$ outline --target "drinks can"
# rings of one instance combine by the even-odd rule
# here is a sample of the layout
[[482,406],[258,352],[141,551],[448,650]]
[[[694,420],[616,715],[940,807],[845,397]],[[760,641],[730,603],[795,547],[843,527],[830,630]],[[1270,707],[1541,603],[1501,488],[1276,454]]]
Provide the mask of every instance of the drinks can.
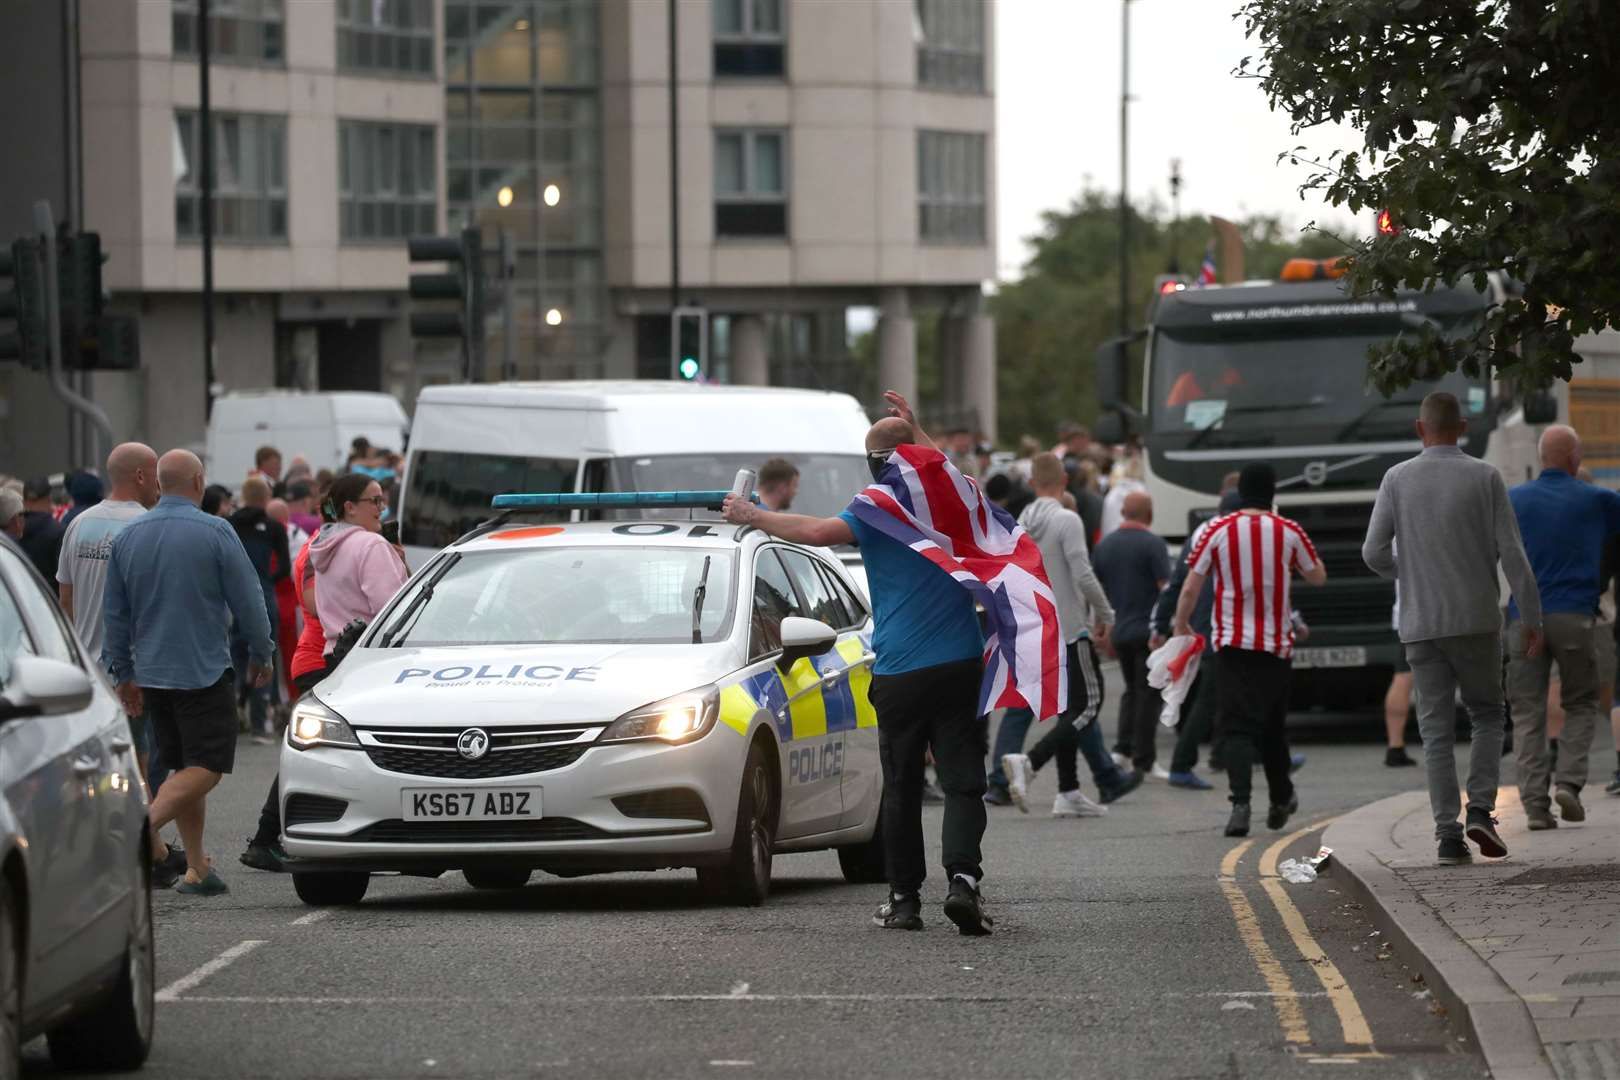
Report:
[[737,471],[731,493],[740,499],[747,500],[753,495],[756,476],[755,470],[744,468]]

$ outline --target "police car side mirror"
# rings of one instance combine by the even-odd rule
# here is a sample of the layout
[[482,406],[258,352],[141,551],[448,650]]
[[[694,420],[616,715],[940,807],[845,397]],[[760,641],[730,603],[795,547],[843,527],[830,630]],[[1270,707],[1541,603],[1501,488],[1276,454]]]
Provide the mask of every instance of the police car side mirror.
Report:
[[90,706],[93,699],[93,688],[88,676],[74,664],[47,658],[21,655],[14,658],[11,679],[0,697],[0,723],[31,717],[53,716],[82,711]]
[[836,643],[838,633],[822,621],[801,617],[790,616],[783,619],[780,628],[782,651],[776,666],[785,673],[801,658],[819,656],[831,650]]

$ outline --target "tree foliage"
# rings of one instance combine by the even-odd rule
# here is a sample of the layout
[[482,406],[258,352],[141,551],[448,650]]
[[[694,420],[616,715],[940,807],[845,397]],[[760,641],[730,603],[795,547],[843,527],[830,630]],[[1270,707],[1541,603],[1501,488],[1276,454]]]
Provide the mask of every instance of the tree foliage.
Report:
[[[1058,423],[1068,418],[1090,423],[1097,414],[1093,375],[1093,351],[1118,331],[1118,207],[1113,195],[1089,189],[1080,193],[1067,209],[1044,213],[1042,232],[1030,238],[1031,254],[1018,281],[1003,284],[989,304],[996,321],[998,374],[998,427],[1004,444],[1012,445],[1020,435],[1031,434],[1050,446]],[[1174,258],[1182,273],[1195,276],[1212,233],[1207,217],[1191,217],[1173,223],[1160,205],[1149,205],[1131,214],[1131,325],[1140,327],[1145,319],[1154,277],[1170,267],[1172,232],[1175,237]],[[1298,234],[1275,218],[1262,216],[1239,224],[1245,243],[1245,275],[1251,278],[1274,277],[1288,257],[1333,257],[1345,253],[1344,243],[1320,233]],[[927,407],[929,353],[919,348],[919,372],[923,403]]]
[[1387,209],[1403,227],[1400,233],[1355,241],[1347,281],[1358,294],[1470,283],[1483,290],[1490,272],[1500,272],[1516,283],[1515,294],[1472,336],[1449,342],[1431,332],[1372,350],[1370,383],[1385,393],[1459,368],[1475,376],[1486,361],[1523,387],[1540,387],[1572,375],[1574,338],[1620,321],[1620,111],[1613,106],[1620,67],[1620,24],[1611,0],[1245,0],[1238,14],[1261,53],[1243,61],[1238,73],[1256,77],[1273,105],[1291,117],[1295,134],[1331,122],[1349,124],[1361,133],[1361,149],[1332,154],[1303,186],[1356,213]]

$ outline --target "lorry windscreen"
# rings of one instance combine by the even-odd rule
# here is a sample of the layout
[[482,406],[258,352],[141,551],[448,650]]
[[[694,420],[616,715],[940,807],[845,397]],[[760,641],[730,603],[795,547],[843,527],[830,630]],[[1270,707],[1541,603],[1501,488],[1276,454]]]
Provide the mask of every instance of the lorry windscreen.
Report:
[[1479,417],[1488,407],[1485,382],[1454,372],[1436,381],[1416,383],[1387,400],[1366,385],[1367,351],[1370,345],[1388,341],[1401,329],[1368,329],[1363,326],[1276,326],[1214,332],[1209,329],[1160,329],[1154,333],[1151,349],[1150,415],[1153,433],[1163,436],[1182,434],[1201,444],[1230,446],[1262,434],[1267,442],[1287,439],[1286,431],[1309,428],[1311,439],[1370,441],[1409,436],[1418,403],[1430,391],[1445,390],[1457,395],[1466,416]]

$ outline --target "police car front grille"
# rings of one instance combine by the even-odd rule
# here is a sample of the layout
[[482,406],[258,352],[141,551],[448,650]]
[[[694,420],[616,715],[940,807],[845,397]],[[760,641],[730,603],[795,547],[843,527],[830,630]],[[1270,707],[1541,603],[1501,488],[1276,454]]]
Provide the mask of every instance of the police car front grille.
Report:
[[337,821],[343,817],[348,804],[345,800],[323,796],[301,793],[288,797],[284,813],[284,827],[291,828],[301,825]]
[[364,749],[373,763],[386,771],[410,775],[448,779],[481,779],[538,773],[562,768],[575,762],[589,749],[589,744],[567,744],[518,747],[489,752],[477,760],[469,760],[456,753],[438,749],[416,748],[387,745],[365,745]]
[[612,835],[579,820],[561,817],[552,817],[529,820],[487,821],[406,821],[398,819],[383,820],[343,837],[321,838],[341,842],[366,843],[515,843],[598,839]]
[[611,801],[624,816],[634,818],[667,819],[680,819],[700,821],[707,825],[711,820],[702,797],[695,791],[685,788],[669,788],[615,797]]

